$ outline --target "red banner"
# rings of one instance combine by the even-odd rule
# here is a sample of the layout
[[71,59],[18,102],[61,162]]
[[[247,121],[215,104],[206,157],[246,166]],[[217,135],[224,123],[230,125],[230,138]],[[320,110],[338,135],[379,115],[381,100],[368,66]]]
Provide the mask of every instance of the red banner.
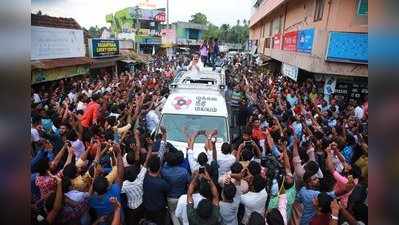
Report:
[[292,51],[296,51],[297,49],[297,31],[292,31],[294,32],[289,32],[284,34],[283,39],[283,50]]
[[274,36],[273,37],[273,48],[276,49],[281,49],[281,36],[279,33]]

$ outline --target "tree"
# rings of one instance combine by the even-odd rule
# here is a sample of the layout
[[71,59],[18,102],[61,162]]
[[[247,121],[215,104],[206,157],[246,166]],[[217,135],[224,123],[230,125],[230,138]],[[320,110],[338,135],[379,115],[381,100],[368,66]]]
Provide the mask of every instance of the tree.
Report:
[[220,34],[220,30],[219,30],[218,26],[212,25],[214,24],[209,23],[208,25],[208,29],[204,32],[204,37],[202,37],[206,40],[212,39],[219,38]]
[[238,18],[237,22],[237,26],[240,26],[240,20]]
[[191,16],[191,20],[189,22],[195,23],[198,24],[207,25],[208,22],[207,19],[206,15],[203,14],[199,12]]
[[102,31],[97,25],[95,27],[91,26],[88,30],[89,33],[92,38],[97,38],[101,37]]

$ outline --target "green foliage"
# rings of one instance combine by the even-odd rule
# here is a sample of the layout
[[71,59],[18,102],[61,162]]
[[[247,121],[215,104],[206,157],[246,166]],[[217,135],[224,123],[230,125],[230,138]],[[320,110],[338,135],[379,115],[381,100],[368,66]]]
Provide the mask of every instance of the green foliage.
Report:
[[223,24],[219,27],[214,25],[207,21],[207,16],[201,13],[197,13],[193,15],[192,14],[190,22],[207,25],[208,30],[204,32],[203,39],[211,39],[218,38],[221,42],[232,43],[243,43],[248,40],[249,36],[249,30],[248,26],[250,21],[244,19],[243,21],[237,20],[236,25],[232,26],[231,28],[229,24]]
[[199,12],[191,16],[191,20],[189,22],[205,25],[207,25],[208,24],[207,17],[206,15]]
[[92,38],[100,38],[102,33],[105,28],[106,30],[106,27],[101,27],[100,29],[97,25],[94,27],[92,26],[87,30],[91,37]]

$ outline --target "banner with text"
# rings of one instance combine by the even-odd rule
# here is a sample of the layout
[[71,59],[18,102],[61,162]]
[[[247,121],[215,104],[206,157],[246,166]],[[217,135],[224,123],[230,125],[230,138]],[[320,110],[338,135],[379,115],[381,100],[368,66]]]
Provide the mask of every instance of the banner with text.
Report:
[[290,51],[296,51],[297,49],[297,31],[292,31],[294,32],[289,32],[284,34],[283,37],[283,50]]
[[309,29],[298,31],[297,50],[298,52],[307,53],[311,53],[313,44],[314,34],[314,29],[312,28],[313,29]]
[[282,73],[283,75],[288,77],[295,81],[297,81],[298,73],[298,67],[287,64],[286,63],[282,63]]
[[89,39],[89,54],[91,58],[98,58],[109,57],[118,56],[119,54],[119,40],[111,39]]

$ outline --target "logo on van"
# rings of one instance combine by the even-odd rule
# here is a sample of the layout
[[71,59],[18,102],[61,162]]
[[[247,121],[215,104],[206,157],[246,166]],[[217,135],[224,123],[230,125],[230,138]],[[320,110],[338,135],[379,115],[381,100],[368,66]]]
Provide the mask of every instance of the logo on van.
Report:
[[177,96],[176,98],[175,96],[173,103],[172,103],[176,110],[179,110],[188,108],[189,106],[192,102],[192,100],[181,96]]

